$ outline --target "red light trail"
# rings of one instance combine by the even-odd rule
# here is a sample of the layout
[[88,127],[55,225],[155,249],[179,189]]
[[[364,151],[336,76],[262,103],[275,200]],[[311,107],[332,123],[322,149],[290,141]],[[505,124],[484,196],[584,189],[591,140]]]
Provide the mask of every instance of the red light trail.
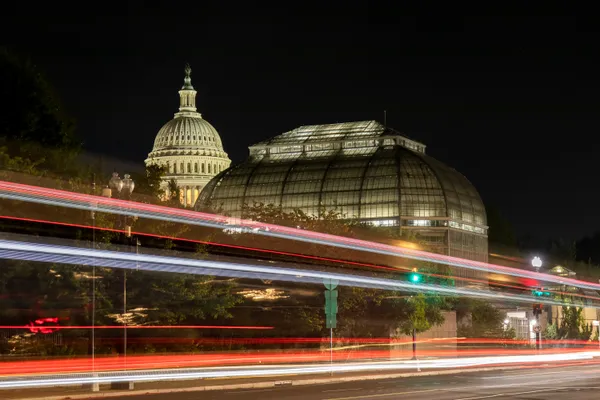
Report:
[[[267,351],[256,351],[252,353],[245,352],[205,353],[181,355],[134,355],[126,357],[113,357],[107,356],[95,358],[95,371],[100,372],[129,370],[160,370],[217,366],[270,365],[293,365],[290,363],[316,363],[329,362],[331,356],[335,362],[343,362],[363,360],[388,360],[395,357],[405,357],[411,352],[407,350],[335,350],[332,356],[328,350],[282,351],[275,353]],[[92,363],[92,358],[78,358],[72,359],[37,360],[33,361],[9,361],[0,363],[0,376],[12,376],[38,374],[74,373],[91,371]],[[493,348],[489,349],[463,350],[420,350],[420,357],[439,357],[444,358],[467,357],[524,356],[541,355],[572,354],[589,352],[590,348],[574,349],[546,349],[542,350],[528,349],[512,349]]]
[[[600,289],[600,284],[581,281],[575,279],[558,277],[546,274],[464,259],[416,250],[396,247],[379,243],[286,227],[206,213],[171,208],[167,207],[76,193],[9,182],[0,181],[0,190],[30,196],[39,196],[49,199],[59,199],[67,202],[58,205],[89,209],[95,209],[100,212],[108,212],[140,214],[139,216],[155,219],[171,218],[174,222],[184,222],[207,226],[221,229],[228,226],[239,227],[243,229],[250,229],[253,233],[263,235],[307,242],[313,242],[352,249],[440,263],[465,268],[503,273],[508,275],[519,276],[596,290]],[[33,202],[45,202],[38,199],[20,197],[19,200]],[[109,210],[101,208],[106,206]],[[9,196],[3,197],[14,198]]]
[[[271,330],[275,328],[272,326],[237,326],[217,325],[213,326],[209,325],[158,325],[154,326],[146,325],[127,325],[99,326],[70,326],[66,325],[62,326],[58,325],[50,325],[45,328],[56,330],[75,329],[124,329],[125,326],[128,330],[133,329],[224,329],[247,330]],[[39,328],[31,325],[1,325],[0,329],[27,329],[29,330]]]

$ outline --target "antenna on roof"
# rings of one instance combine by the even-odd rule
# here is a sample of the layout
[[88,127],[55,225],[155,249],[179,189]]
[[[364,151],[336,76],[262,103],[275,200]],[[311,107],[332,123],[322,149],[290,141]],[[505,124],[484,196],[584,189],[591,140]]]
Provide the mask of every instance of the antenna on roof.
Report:
[[387,127],[387,110],[384,110],[384,126]]

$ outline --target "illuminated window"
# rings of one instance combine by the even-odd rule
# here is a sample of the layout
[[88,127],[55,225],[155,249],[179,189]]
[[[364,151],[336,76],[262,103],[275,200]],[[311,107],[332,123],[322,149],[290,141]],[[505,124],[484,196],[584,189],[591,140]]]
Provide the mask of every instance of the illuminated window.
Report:
[[409,224],[407,225],[412,226],[419,226],[421,227],[430,226],[432,225],[432,221],[426,220],[411,220],[413,221],[408,221]]
[[373,221],[375,226],[394,226],[398,225],[398,221],[395,219],[387,219],[383,220]]

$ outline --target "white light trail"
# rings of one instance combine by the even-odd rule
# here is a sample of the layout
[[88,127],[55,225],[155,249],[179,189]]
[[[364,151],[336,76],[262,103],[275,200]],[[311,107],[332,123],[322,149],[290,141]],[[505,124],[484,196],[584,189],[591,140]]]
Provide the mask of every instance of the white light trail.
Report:
[[[327,280],[337,280],[339,284],[345,286],[417,292],[433,292],[446,295],[459,295],[471,297],[495,299],[514,302],[537,303],[539,299],[527,296],[489,291],[401,281],[391,279],[364,277],[356,275],[344,274],[293,268],[284,268],[276,266],[264,266],[208,260],[203,260],[130,253],[45,244],[20,242],[0,239],[0,258],[26,260],[41,262],[99,266],[103,267],[132,269],[201,275],[209,275],[313,283],[320,284]],[[567,303],[544,299],[545,304],[564,305]],[[596,305],[590,308],[600,308],[600,305]]]
[[0,389],[8,389],[76,385],[97,383],[102,384],[114,382],[133,382],[214,378],[228,378],[258,376],[308,374],[315,374],[333,372],[361,372],[412,369],[459,368],[497,365],[588,360],[600,355],[600,352],[581,352],[537,355],[482,357],[430,360],[377,362],[327,365],[296,365],[286,366],[213,368],[164,371],[166,370],[136,371],[128,373],[116,372],[98,373],[96,377],[89,374],[74,374],[70,377],[38,378],[25,378],[0,380]]

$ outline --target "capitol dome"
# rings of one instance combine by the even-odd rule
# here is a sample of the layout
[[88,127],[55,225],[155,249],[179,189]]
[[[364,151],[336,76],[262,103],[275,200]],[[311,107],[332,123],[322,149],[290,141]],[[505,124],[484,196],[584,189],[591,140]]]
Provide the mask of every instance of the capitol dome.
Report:
[[179,92],[180,100],[179,112],[160,129],[155,139],[153,148],[145,161],[146,165],[160,165],[165,167],[167,172],[163,178],[163,189],[168,190],[168,181],[175,180],[180,191],[181,202],[185,206],[193,205],[203,187],[218,173],[228,168],[231,162],[223,148],[222,141],[216,129],[198,113],[195,104],[196,92],[191,84],[191,68],[186,65],[184,85]]
[[209,149],[223,153],[223,148],[219,134],[211,124],[202,118],[198,112],[198,116],[183,116],[172,120],[166,123],[160,130],[156,137],[152,153],[172,150],[173,148],[198,150],[198,148]]
[[199,209],[210,206],[221,208],[231,216],[244,217],[245,207],[254,203],[273,204],[288,212],[298,209],[317,217],[331,210],[339,211],[344,218],[361,221],[371,225],[413,232],[418,235],[421,242],[441,253],[474,260],[487,261],[487,224],[485,208],[477,191],[463,174],[425,154],[425,146],[375,121],[306,126],[300,127],[250,147],[250,155],[247,160],[220,173],[204,189],[195,206]]

